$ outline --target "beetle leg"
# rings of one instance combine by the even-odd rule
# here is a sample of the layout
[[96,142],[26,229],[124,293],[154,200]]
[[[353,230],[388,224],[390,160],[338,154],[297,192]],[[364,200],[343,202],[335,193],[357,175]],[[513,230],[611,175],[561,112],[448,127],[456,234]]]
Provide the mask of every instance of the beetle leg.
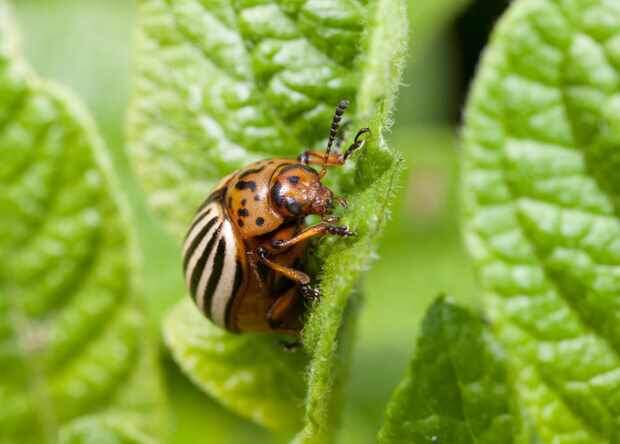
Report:
[[331,214],[327,214],[323,216],[322,215],[321,221],[330,224],[334,224],[338,222],[340,218],[339,216]]
[[336,166],[343,165],[345,162],[343,155],[338,152],[331,152],[328,156],[327,153],[308,150],[301,153],[298,157],[298,161],[303,164],[318,165]]
[[361,128],[357,133],[355,137],[353,142],[345,152],[343,156],[343,161],[346,161],[349,156],[355,151],[361,148],[365,144],[366,140],[364,139],[359,139],[362,135],[371,133],[369,128]]
[[255,252],[250,250],[246,252],[246,254],[250,268],[254,274],[257,281],[260,289],[264,291],[266,287],[264,281],[263,283],[263,278],[259,272],[258,267],[258,262],[260,259],[259,255]]
[[270,326],[275,329],[281,327],[292,309],[296,304],[298,296],[297,291],[297,287],[293,287],[282,294],[275,300],[269,308],[266,314],[266,319]]
[[301,341],[297,340],[298,341],[288,341],[282,340],[281,339],[280,344],[284,350],[284,351],[289,352],[294,352],[298,350],[298,349],[302,347],[302,345]]
[[339,196],[335,196],[334,199],[335,202],[345,209],[348,208],[348,202],[346,199],[346,198]]
[[345,226],[337,226],[325,222],[321,222],[313,226],[307,228],[299,234],[287,240],[274,239],[272,242],[273,247],[280,249],[288,248],[295,244],[319,235],[329,234],[347,237],[355,235]]
[[321,294],[319,289],[314,287],[312,287],[309,285],[302,285],[301,287],[300,285],[300,290],[304,298],[308,300],[315,300],[320,298]]
[[268,255],[267,250],[260,246],[257,251],[258,252],[259,260],[267,266],[276,272],[281,274],[287,278],[302,285],[307,285],[311,282],[309,276],[305,273],[282,265],[269,259]]
[[357,150],[361,148],[365,144],[366,140],[360,138],[365,134],[370,134],[370,128],[362,128],[357,133],[352,144],[347,149],[343,154],[335,151],[325,152],[310,151],[310,150],[304,152],[298,156],[298,161],[303,164],[327,166],[338,166],[343,165],[350,156]]
[[320,292],[309,285],[302,285],[298,287],[296,286],[288,290],[276,298],[276,299],[269,308],[266,314],[266,319],[270,326],[275,329],[280,328],[287,319],[295,305],[298,301],[299,293],[306,299],[314,300],[320,298]]

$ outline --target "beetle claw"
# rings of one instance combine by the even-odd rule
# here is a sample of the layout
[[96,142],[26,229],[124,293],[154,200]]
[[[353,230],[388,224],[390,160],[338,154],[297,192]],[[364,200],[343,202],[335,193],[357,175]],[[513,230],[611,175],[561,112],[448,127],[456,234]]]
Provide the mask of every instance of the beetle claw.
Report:
[[315,300],[320,298],[321,294],[319,289],[313,287],[308,284],[304,284],[306,285],[301,285],[300,288],[302,295],[305,299],[311,300]]
[[348,201],[343,197],[337,196],[333,199],[343,208],[348,208]]
[[271,241],[272,246],[277,249],[278,249],[282,248],[285,243],[285,241],[281,239],[275,239]]
[[329,226],[327,230],[331,234],[340,236],[345,237],[350,237],[355,235],[355,233],[349,230],[347,226]]
[[294,352],[298,350],[302,345],[303,344],[299,341],[291,341],[281,340],[279,342],[285,352]]
[[338,217],[340,216],[332,215],[325,215],[324,217],[323,215],[322,221],[327,223],[330,224],[334,224],[338,222],[340,218]]

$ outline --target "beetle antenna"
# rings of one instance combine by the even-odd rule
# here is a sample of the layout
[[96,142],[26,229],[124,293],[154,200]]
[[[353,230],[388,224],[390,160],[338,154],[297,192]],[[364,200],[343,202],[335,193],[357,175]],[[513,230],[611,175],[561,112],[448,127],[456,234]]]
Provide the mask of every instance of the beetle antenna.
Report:
[[320,175],[322,177],[326,174],[327,168],[327,164],[329,157],[331,153],[332,147],[336,138],[342,117],[345,111],[349,105],[349,101],[343,98],[338,104],[335,111],[332,121],[324,160]]

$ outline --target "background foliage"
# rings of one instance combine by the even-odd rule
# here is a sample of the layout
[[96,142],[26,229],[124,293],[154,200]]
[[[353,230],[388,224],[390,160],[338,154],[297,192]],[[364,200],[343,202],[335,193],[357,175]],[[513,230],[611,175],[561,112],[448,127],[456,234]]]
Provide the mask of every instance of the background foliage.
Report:
[[[431,211],[427,220],[412,224],[411,210],[400,206],[394,210],[397,216],[382,249],[384,258],[366,279],[366,307],[361,312],[357,347],[353,358],[351,383],[353,396],[344,406],[356,404],[362,408],[346,408],[342,439],[358,442],[372,439],[379,427],[383,408],[391,391],[403,372],[412,341],[412,325],[420,316],[428,298],[441,289],[452,290],[463,285],[449,271],[451,262],[460,267],[467,266],[460,249],[454,222],[454,214],[446,208],[455,205],[455,156],[452,149],[454,138],[450,129],[411,129],[411,122],[397,123],[392,138],[394,145],[402,147],[406,157],[411,158],[411,146],[419,150],[417,166],[433,184],[438,183],[441,205]],[[25,56],[41,75],[68,85],[82,97],[93,112],[109,148],[114,169],[129,197],[135,220],[140,222],[137,232],[143,254],[144,292],[148,300],[149,319],[160,319],[165,311],[183,290],[178,270],[176,241],[171,239],[151,214],[130,170],[123,137],[126,105],[128,100],[132,34],[137,15],[136,6],[129,2],[89,2],[65,1],[49,2],[44,6],[35,1],[21,1],[14,4],[18,24],[22,29]],[[261,429],[237,418],[196,390],[169,359],[163,356],[166,390],[172,404],[174,439],[180,443],[203,437],[203,425],[208,424],[218,442],[237,442],[271,440],[270,436]],[[414,27],[419,26],[419,43],[414,46],[414,59],[423,57],[424,50],[444,21],[460,8],[463,2],[444,2],[443,7],[431,5],[411,16]],[[410,268],[405,264],[414,264],[439,277],[430,288],[427,279],[406,280],[401,277]],[[425,55],[425,79],[413,83],[431,82],[434,72],[445,70],[440,61],[428,63],[429,57]],[[380,373],[374,356],[387,351],[393,364]],[[380,304],[385,285],[391,285],[392,304]],[[410,99],[428,88],[417,88],[417,92],[405,92],[402,98],[406,106]],[[416,74],[413,64],[408,70],[410,78]],[[421,243],[431,254],[415,247]],[[158,331],[158,324],[153,322],[153,330]],[[471,286],[471,279],[466,275],[467,285]],[[402,238],[408,239],[404,249]],[[443,95],[438,87],[437,97]]]
[[[263,362],[275,350],[272,343],[257,347],[251,336],[222,347],[223,339],[183,303],[167,319],[166,339],[179,363],[196,356],[231,365],[215,366],[196,360],[182,372],[165,349],[160,352],[160,376],[153,361],[164,315],[184,293],[178,262],[178,228],[191,205],[176,205],[177,198],[190,201],[218,175],[253,156],[296,152],[303,141],[318,144],[332,109],[326,105],[364,85],[357,93],[354,127],[373,115],[385,89],[378,75],[392,74],[366,65],[391,53],[380,50],[362,64],[352,63],[351,41],[371,41],[358,24],[367,2],[333,1],[341,16],[328,9],[296,16],[300,2],[282,2],[285,14],[272,22],[260,21],[270,3],[234,2],[246,12],[235,33],[204,34],[203,3],[191,0],[128,2],[120,0],[22,0],[14,2],[16,23],[23,37],[18,76],[12,70],[12,42],[0,40],[1,114],[5,147],[36,147],[18,131],[31,128],[71,142],[42,144],[32,172],[44,174],[47,159],[69,160],[68,175],[75,179],[83,169],[103,180],[101,188],[77,181],[59,187],[59,201],[46,210],[51,223],[38,232],[36,242],[11,259],[4,253],[23,241],[10,218],[0,225],[4,280],[0,273],[0,311],[13,319],[0,325],[0,358],[36,374],[38,382],[26,396],[18,390],[20,371],[1,379],[0,396],[11,401],[0,407],[0,443],[9,440],[33,419],[24,403],[36,404],[32,442],[51,441],[57,429],[65,441],[81,442],[86,435],[142,443],[163,432],[169,442],[285,442],[301,426],[303,411],[305,354],[283,357],[282,366],[257,369],[261,382],[288,378],[287,390],[262,395],[243,382],[255,361]],[[338,392],[340,371],[331,359],[310,368],[319,370],[307,413],[303,439],[321,441],[332,433],[334,412],[343,412],[339,442],[373,442],[379,428],[381,442],[559,442],[611,442],[618,437],[616,303],[618,292],[617,187],[619,8],[614,0],[517,0],[491,39],[466,112],[464,183],[458,181],[457,127],[470,75],[496,16],[508,5],[503,2],[445,0],[410,2],[410,52],[389,142],[403,153],[405,170],[377,262],[366,274],[350,309],[359,314],[346,391]],[[15,298],[14,276],[26,287],[44,263],[30,260],[44,250],[53,264],[53,240],[63,242],[58,220],[79,224],[81,214],[97,214],[107,223],[98,253],[120,263],[115,286],[97,281],[98,262],[76,249],[64,272],[89,270],[95,287],[118,303],[114,323],[100,321],[111,314],[108,304],[80,305],[80,289],[70,286],[63,301],[48,299],[60,293],[53,275],[32,291],[33,301]],[[217,80],[232,95],[205,100],[229,106],[210,110],[241,150],[229,159],[217,150],[193,163],[202,148],[220,143],[217,134],[203,140],[191,124],[196,85],[204,85],[207,78]],[[63,409],[47,408],[48,401],[97,369],[107,376],[116,364],[129,376],[112,399],[63,402]],[[333,183],[345,190],[365,176],[370,185],[393,165],[378,137],[358,164],[364,175],[345,174]],[[238,88],[252,71],[257,77],[248,83],[274,103],[286,104],[273,115],[258,106],[250,126],[235,113]],[[15,202],[42,191],[13,185],[0,198],[1,212],[18,208],[23,226],[37,225],[36,208],[19,208]],[[334,319],[334,334],[355,279],[353,275],[340,292],[333,290],[315,320]],[[142,359],[100,362],[92,355],[119,334]],[[488,320],[441,299],[427,313],[410,363],[416,327],[433,296],[445,291],[465,306],[484,299]],[[319,357],[338,355],[331,336],[309,328],[306,351]],[[465,190],[466,236],[475,260],[471,265],[460,246],[458,197]],[[323,63],[322,50],[333,55],[322,74],[339,86],[326,95],[311,89]],[[44,77],[70,87],[91,109],[104,140],[98,138],[82,106]],[[189,38],[216,60],[180,49],[160,58],[157,46],[174,49]],[[209,2],[211,26],[228,23],[227,2]],[[319,49],[306,62],[295,59],[294,44],[301,37]],[[83,337],[70,318],[74,311],[96,318]],[[2,180],[24,172],[13,155],[0,166]],[[301,109],[316,108],[314,130],[296,124]],[[140,179],[131,171],[127,147],[146,142],[150,149],[130,153],[140,165]],[[34,103],[21,114],[8,104],[25,90]],[[81,340],[84,351],[66,368],[56,365]],[[66,332],[64,342],[39,342],[47,330]],[[96,223],[80,231],[85,239],[100,239]],[[364,30],[397,25],[387,16]],[[171,163],[160,162],[172,146],[176,155],[190,149]],[[253,51],[236,65],[238,44]],[[181,35],[168,32],[172,15],[180,23]],[[272,55],[289,50],[285,67]],[[131,116],[127,116],[132,77],[135,73]],[[161,411],[161,387],[168,402],[168,416]],[[284,432],[271,433],[243,417]],[[171,125],[163,132],[152,124],[163,121]],[[484,291],[475,287],[475,267]],[[332,251],[351,251],[345,242]],[[171,84],[181,95],[166,95]],[[377,135],[382,121],[371,121]],[[105,380],[91,387],[105,391]],[[136,225],[127,231],[128,216]],[[260,128],[263,136],[245,130]]]

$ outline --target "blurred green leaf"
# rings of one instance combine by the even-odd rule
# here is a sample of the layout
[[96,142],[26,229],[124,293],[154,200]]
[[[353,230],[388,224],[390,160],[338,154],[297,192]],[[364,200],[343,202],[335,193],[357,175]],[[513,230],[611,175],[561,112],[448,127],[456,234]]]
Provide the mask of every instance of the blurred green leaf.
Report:
[[2,373],[0,384],[0,441],[25,443],[62,442],[86,442],[94,434],[121,443],[152,443],[161,428],[156,403],[159,399],[159,384],[154,366],[154,351],[142,328],[142,310],[136,296],[139,290],[133,239],[127,224],[124,205],[110,175],[107,154],[89,117],[73,97],[37,77],[20,57],[7,2],[0,2],[0,180],[2,188],[0,195],[0,358]]
[[403,77],[403,86],[397,105],[399,112],[396,118],[396,128],[401,129],[431,124],[435,125],[439,124],[444,125],[453,119],[454,100],[458,92],[456,79],[460,74],[460,64],[455,58],[452,39],[446,38],[448,34],[447,29],[454,20],[472,2],[468,0],[429,0],[425,1],[409,0],[409,12],[411,32],[411,47],[407,65]]
[[452,20],[457,16],[457,14],[464,10],[471,0],[443,0],[419,1],[411,0],[409,10],[413,40],[413,49],[414,54],[411,60],[415,63],[419,62],[418,57],[420,54],[421,49],[425,48],[434,37]]
[[620,94],[620,3],[610,0],[545,1],[539,0],[516,0],[498,26],[485,53],[466,109],[464,174],[467,246],[475,259],[486,294],[486,301],[500,337],[510,350],[516,374],[517,391],[535,423],[542,442],[616,442],[620,436],[620,354],[620,223],[617,206],[616,170],[609,170],[618,157]]
[[[352,318],[343,324],[350,296],[361,271],[367,267],[386,217],[394,179],[400,169],[397,156],[384,142],[383,134],[398,86],[406,41],[406,12],[401,0],[372,1],[368,5],[352,0],[277,4],[270,2],[211,3],[206,6],[195,0],[172,2],[145,0],[140,5],[139,63],[129,127],[133,156],[152,205],[179,239],[196,208],[219,178],[258,157],[295,155],[307,147],[319,147],[325,140],[335,104],[342,98],[352,98],[354,126],[370,126],[374,135],[358,158],[356,170],[342,182],[351,207],[343,219],[357,234],[356,239],[322,242],[318,255],[324,262],[321,287],[324,296],[311,315],[304,333],[304,345],[312,356],[306,405],[306,426],[297,439],[302,442],[327,442],[338,420],[343,376],[354,322]],[[228,394],[202,377],[209,371],[196,374],[196,366],[183,357],[178,363],[194,380],[245,415],[251,417],[256,397],[250,392]],[[276,359],[263,364],[275,374],[286,357],[275,340],[261,342]],[[257,340],[230,336],[205,327],[213,342],[227,342],[226,347]],[[187,321],[173,314],[166,326],[168,339],[183,332]],[[296,398],[290,397],[289,423],[294,422]],[[289,365],[290,376],[299,375],[300,366]],[[256,393],[264,393],[265,387],[256,387]],[[185,356],[177,348],[175,356]]]
[[482,320],[465,309],[439,298],[430,307],[423,322],[414,357],[407,374],[395,392],[388,407],[385,422],[379,435],[379,442],[383,444],[398,443],[449,443],[453,444],[494,443],[510,444],[517,441],[519,422],[513,411],[512,391],[505,363],[505,357]]
[[356,61],[366,8],[356,1],[291,3],[281,6],[274,2],[212,2],[206,5],[197,0],[166,1],[162,0],[142,0],[139,5],[138,60],[129,124],[131,153],[150,202],[177,239],[181,238],[197,206],[223,176],[255,159],[270,156],[294,156],[307,147],[319,147],[326,137],[335,106],[341,98],[354,98],[360,79]]

